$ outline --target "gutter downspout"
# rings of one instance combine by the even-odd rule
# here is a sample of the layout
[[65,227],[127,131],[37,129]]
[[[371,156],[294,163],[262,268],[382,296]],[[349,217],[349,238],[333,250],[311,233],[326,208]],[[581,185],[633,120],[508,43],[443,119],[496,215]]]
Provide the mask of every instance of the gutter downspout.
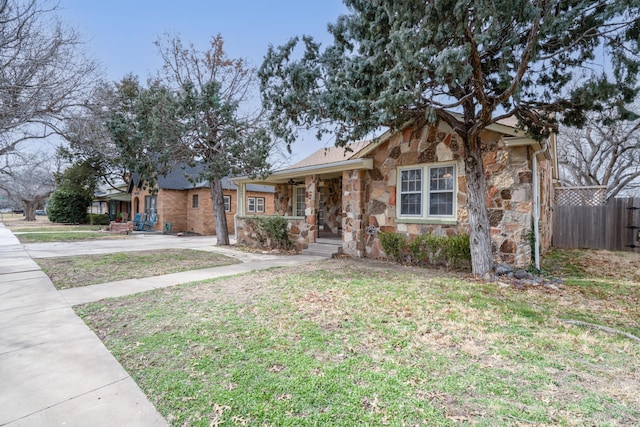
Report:
[[540,204],[540,187],[537,160],[537,155],[541,153],[547,149],[546,143],[541,144],[541,148],[533,153],[533,189],[534,193],[533,197],[534,209],[534,252],[535,266],[538,271],[540,270],[540,253],[539,230]]

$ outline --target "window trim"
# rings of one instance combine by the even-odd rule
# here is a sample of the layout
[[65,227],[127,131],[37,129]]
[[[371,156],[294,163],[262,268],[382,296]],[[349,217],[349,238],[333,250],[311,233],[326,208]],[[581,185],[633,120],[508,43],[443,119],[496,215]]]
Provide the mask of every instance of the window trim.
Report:
[[255,197],[248,197],[247,200],[247,212],[254,213],[256,212],[256,204]]
[[[410,218],[421,218],[425,216],[425,180],[425,167],[404,167],[398,169],[398,196],[397,200],[399,201],[398,206],[398,214],[403,217]],[[402,176],[404,171],[420,171],[421,178],[420,179],[420,187],[418,190],[408,191],[402,191]],[[402,214],[402,196],[405,195],[411,195],[420,194],[420,213],[416,214]]]
[[223,199],[225,208],[225,212],[231,212],[231,196],[229,195],[223,195]]
[[[402,166],[397,168],[396,186],[396,218],[398,223],[424,223],[424,222],[445,224],[457,222],[457,204],[458,182],[457,178],[458,164],[450,162],[444,162],[440,163],[431,163]],[[437,168],[444,168],[447,167],[453,167],[453,189],[450,191],[436,191],[432,194],[452,193],[452,215],[430,215],[430,197],[432,193],[430,189],[431,181],[431,170]],[[421,215],[403,214],[401,212],[402,207],[401,203],[403,191],[401,191],[402,179],[402,171],[422,169],[421,198]]]
[[259,213],[264,213],[265,211],[265,198],[263,197],[256,197],[255,199],[256,201],[255,202],[256,212]]

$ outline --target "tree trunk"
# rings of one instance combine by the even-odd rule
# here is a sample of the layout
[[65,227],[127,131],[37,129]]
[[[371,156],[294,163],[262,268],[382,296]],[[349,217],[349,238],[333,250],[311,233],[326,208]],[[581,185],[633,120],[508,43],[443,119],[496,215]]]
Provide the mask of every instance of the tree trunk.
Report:
[[465,173],[467,184],[467,206],[469,218],[472,271],[475,276],[483,277],[490,273],[493,267],[493,262],[488,214],[486,204],[486,182],[479,140],[472,149],[470,142],[464,140],[465,150]]
[[220,179],[212,179],[210,182],[210,191],[213,208],[213,212],[215,220],[216,233],[217,239],[217,245],[229,245],[229,233],[228,233],[226,217],[224,201],[222,183]]
[[36,207],[36,203],[27,201],[23,201],[24,203],[24,211],[25,221],[34,221],[36,220],[35,215]]

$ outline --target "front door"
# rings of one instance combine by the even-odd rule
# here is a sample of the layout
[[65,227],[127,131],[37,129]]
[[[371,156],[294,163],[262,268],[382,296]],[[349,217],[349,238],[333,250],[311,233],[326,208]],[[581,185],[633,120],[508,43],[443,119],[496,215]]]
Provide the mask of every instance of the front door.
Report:
[[115,221],[116,220],[117,212],[117,201],[115,200],[110,200],[109,203],[109,216],[111,221]]

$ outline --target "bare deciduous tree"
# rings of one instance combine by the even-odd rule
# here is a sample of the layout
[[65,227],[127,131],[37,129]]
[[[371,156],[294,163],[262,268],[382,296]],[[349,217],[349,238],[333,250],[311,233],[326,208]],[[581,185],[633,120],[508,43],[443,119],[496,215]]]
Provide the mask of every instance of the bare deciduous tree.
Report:
[[56,133],[68,113],[82,105],[92,87],[97,75],[96,63],[86,58],[80,50],[81,40],[77,32],[59,21],[56,16],[57,4],[50,4],[45,0],[0,0],[0,156],[16,152],[21,144],[33,144]]
[[97,179],[114,188],[116,184],[124,177],[125,171],[122,165],[119,149],[111,137],[107,123],[118,101],[115,86],[111,84],[104,83],[97,85],[91,97],[85,103],[83,108],[72,113],[65,121],[63,135],[68,145],[58,150],[67,160],[74,162],[82,162],[89,161],[97,168],[96,173]]
[[640,119],[623,121],[614,121],[611,112],[588,114],[586,124],[582,129],[566,127],[562,128],[558,136],[558,155],[561,168],[561,179],[564,185],[579,186],[607,186],[606,195],[607,200],[622,194],[631,194],[640,188]]
[[55,189],[55,184],[53,172],[55,167],[55,158],[45,154],[22,157],[21,161],[15,157],[11,163],[6,165],[2,175],[0,175],[0,189],[4,190],[9,196],[16,208],[18,206],[23,207],[26,221],[35,221],[35,210],[43,206],[48,197]]

